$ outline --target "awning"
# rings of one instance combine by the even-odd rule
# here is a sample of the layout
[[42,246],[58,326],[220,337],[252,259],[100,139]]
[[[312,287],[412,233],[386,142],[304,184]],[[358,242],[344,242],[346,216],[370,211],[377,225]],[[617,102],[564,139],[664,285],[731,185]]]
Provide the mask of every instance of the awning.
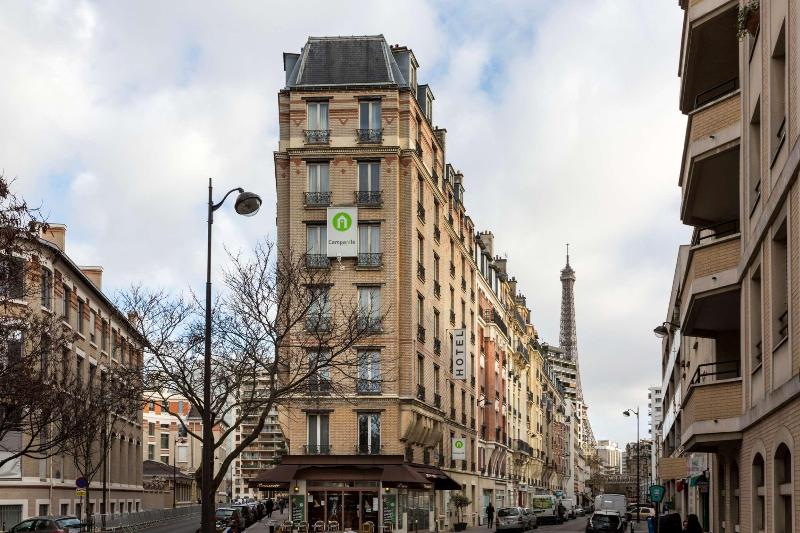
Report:
[[253,487],[258,487],[268,489],[288,489],[290,482],[294,479],[298,466],[289,464],[280,464],[272,468],[263,470],[248,481],[248,486]]
[[437,467],[416,464],[412,464],[411,467],[418,473],[433,484],[435,490],[462,490],[462,485],[454,480]]
[[383,467],[381,479],[383,486],[396,487],[403,485],[403,488],[431,488],[432,482],[412,468],[404,464],[396,465],[390,464]]
[[382,468],[369,466],[363,467],[352,465],[333,466],[325,465],[310,465],[298,469],[295,479],[306,480],[347,481],[376,481],[380,479],[382,474]]

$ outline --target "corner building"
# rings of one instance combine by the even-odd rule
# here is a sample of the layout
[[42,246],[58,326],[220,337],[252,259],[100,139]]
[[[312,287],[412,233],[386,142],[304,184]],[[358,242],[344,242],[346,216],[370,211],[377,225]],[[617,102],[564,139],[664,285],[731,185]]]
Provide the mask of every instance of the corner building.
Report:
[[[795,0],[762,0],[753,16],[745,16],[755,4],[713,0],[679,2],[685,13],[679,72],[681,77],[680,108],[688,118],[679,182],[682,190],[681,220],[695,229],[690,243],[680,248],[665,323],[656,330],[663,337],[662,358],[664,417],[661,423],[659,475],[669,490],[667,497],[681,512],[698,514],[706,530],[725,532],[791,532],[798,527],[798,445],[800,441],[800,318],[799,189],[796,181],[800,159],[798,100],[798,30],[800,3]],[[749,23],[737,36],[738,15]]]

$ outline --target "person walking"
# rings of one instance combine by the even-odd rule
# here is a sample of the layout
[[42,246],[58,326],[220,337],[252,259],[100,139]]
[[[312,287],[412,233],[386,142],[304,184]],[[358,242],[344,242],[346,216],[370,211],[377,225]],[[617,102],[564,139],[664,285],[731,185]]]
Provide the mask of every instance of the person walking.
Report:
[[274,508],[274,503],[272,499],[268,498],[265,504],[265,509],[267,515],[270,519]]
[[684,533],[703,533],[703,529],[696,514],[689,514],[686,521],[685,526]]
[[495,509],[491,502],[490,501],[486,509],[486,513],[488,522],[488,526],[490,529],[493,527],[493,523],[494,519]]

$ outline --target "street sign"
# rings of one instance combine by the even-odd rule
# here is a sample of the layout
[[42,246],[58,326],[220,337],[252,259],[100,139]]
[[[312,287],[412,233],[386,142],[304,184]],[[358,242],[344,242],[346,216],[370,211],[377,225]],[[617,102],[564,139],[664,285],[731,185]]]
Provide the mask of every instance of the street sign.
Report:
[[76,490],[76,497],[85,497],[86,495],[86,489],[84,488],[79,488],[77,489]]
[[83,477],[78,477],[75,482],[77,488],[86,488],[88,485],[87,480]]
[[650,500],[654,503],[659,503],[662,501],[665,491],[665,487],[661,485],[650,485],[649,490]]

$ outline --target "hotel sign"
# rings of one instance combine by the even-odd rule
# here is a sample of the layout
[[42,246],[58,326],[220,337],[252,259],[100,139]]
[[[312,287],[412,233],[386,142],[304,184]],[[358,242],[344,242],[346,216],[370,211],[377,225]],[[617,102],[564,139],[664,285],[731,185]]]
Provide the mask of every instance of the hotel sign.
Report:
[[466,361],[467,357],[466,352],[466,329],[453,329],[452,348],[453,374],[455,379],[466,381],[468,371]]
[[462,438],[454,437],[452,440],[452,447],[451,460],[466,460],[466,439]]
[[329,258],[344,257],[356,257],[358,253],[357,245],[358,243],[358,207],[327,208],[327,255]]

